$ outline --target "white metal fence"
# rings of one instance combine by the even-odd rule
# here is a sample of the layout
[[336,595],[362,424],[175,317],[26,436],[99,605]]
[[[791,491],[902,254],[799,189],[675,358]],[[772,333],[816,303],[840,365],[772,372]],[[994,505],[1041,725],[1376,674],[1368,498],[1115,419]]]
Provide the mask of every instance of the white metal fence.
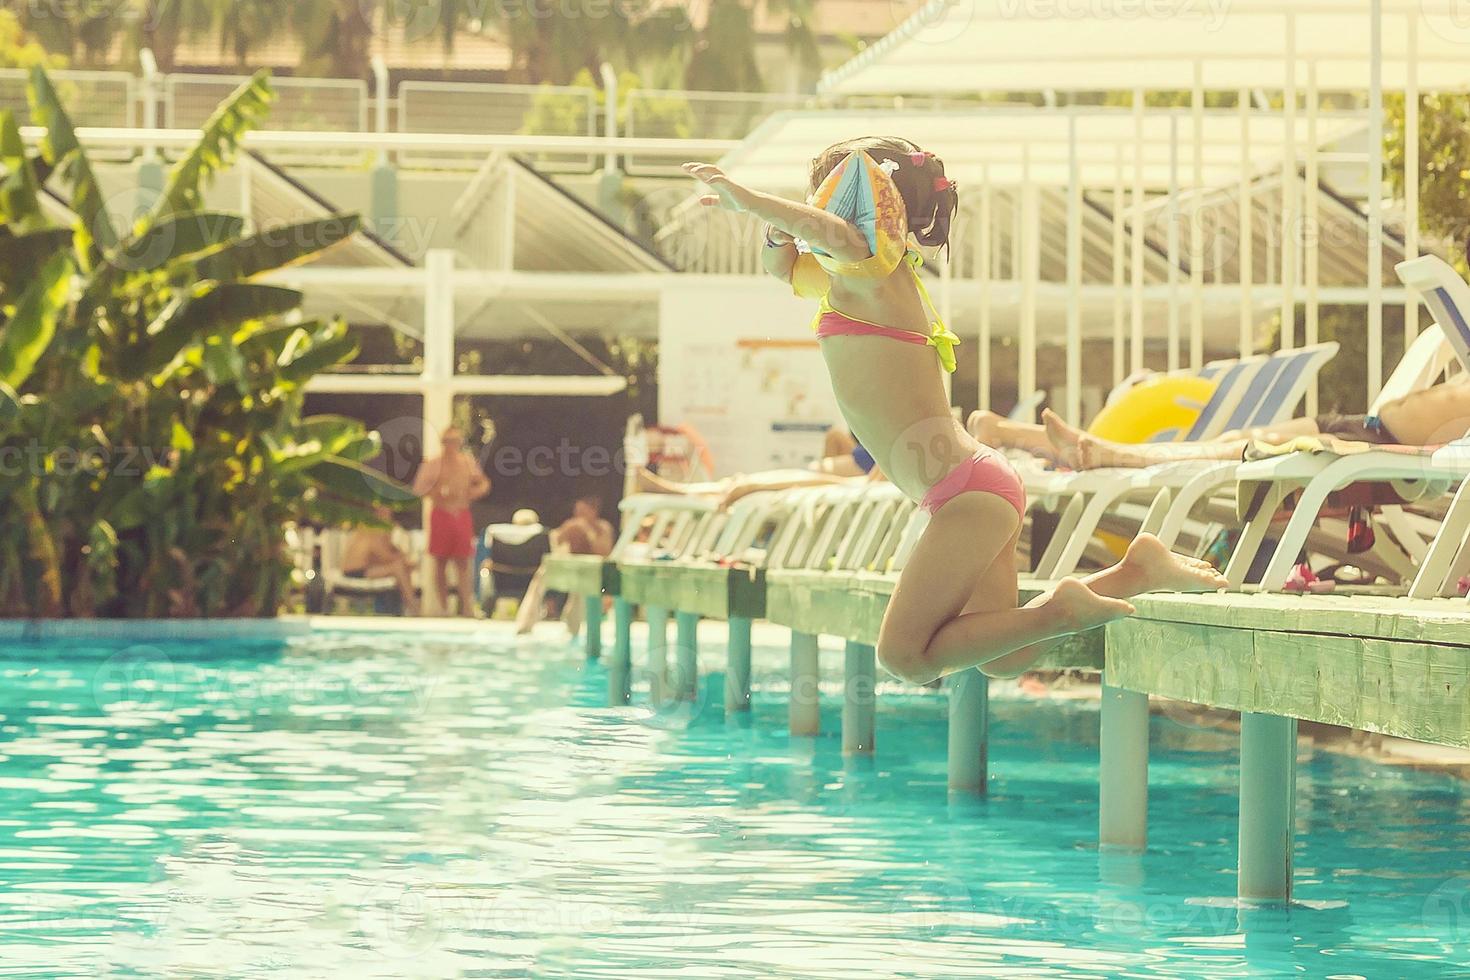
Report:
[[[718,139],[742,139],[775,112],[818,107],[831,104],[812,96],[772,93],[740,93],[635,89],[629,91],[623,108],[622,131],[629,136],[675,139],[713,138]],[[626,163],[627,171],[637,174],[659,174],[677,172],[678,160],[629,157]]]
[[[268,129],[286,131],[366,131],[368,127],[368,86],[362,80],[276,77],[270,80],[277,97],[271,109]],[[164,124],[170,128],[196,128],[206,121],[220,102],[247,80],[246,76],[170,74],[164,84]]]
[[[129,127],[136,124],[136,79],[130,73],[109,71],[53,71],[50,76],[66,108],[76,126]],[[23,125],[28,119],[27,72],[20,69],[2,69],[0,73],[0,108],[12,110]]]
[[[450,133],[470,135],[537,135],[594,136],[598,133],[600,93],[590,87],[406,81],[398,87],[398,122],[401,133]],[[541,170],[588,172],[596,165],[596,158],[583,154],[540,154],[530,159]],[[481,159],[440,155],[429,159],[411,155],[402,159],[404,164],[454,169],[478,169]]]

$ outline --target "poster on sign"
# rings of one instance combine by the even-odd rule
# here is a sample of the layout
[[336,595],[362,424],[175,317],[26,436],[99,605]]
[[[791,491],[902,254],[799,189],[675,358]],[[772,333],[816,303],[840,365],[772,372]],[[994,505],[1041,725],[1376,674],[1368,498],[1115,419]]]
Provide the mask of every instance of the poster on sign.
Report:
[[774,281],[732,276],[728,284],[702,277],[698,283],[675,282],[664,289],[660,309],[659,418],[662,424],[690,423],[703,435],[714,457],[716,475],[805,466],[820,457],[825,430],[841,419],[811,324],[815,311],[814,303],[793,297],[787,288]]

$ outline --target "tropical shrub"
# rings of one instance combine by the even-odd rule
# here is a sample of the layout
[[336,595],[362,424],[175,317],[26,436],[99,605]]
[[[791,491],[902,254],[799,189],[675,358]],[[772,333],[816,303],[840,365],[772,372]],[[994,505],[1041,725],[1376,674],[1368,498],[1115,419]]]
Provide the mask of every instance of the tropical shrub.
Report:
[[28,153],[13,113],[0,111],[0,568],[0,616],[268,616],[279,610],[290,576],[284,529],[288,521],[372,521],[371,505],[380,498],[404,499],[400,488],[365,465],[379,446],[360,424],[341,417],[301,417],[305,385],[315,374],[356,356],[344,324],[303,320],[300,293],[259,281],[271,270],[308,259],[354,233],[359,221],[352,214],[246,235],[242,217],[204,209],[206,184],[230,161],[243,134],[266,114],[273,94],[263,72],[240,87],[202,127],[200,141],[174,164],[155,203],[128,228],[115,228],[96,176],[46,71],[37,66],[28,79],[32,124],[45,130],[37,154]]

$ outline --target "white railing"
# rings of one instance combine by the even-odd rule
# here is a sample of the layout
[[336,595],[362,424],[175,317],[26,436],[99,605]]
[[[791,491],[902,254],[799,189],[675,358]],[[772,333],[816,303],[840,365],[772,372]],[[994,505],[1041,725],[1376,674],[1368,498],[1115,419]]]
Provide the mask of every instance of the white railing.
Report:
[[[398,86],[398,129],[404,133],[454,133],[480,135],[595,136],[598,130],[600,93],[591,87],[412,81],[405,81]],[[571,154],[543,154],[529,159],[540,170],[590,172],[596,164],[595,157]],[[441,157],[428,159],[404,158],[404,164],[448,168],[477,169],[482,161],[468,157]]]
[[[362,80],[273,77],[270,83],[277,96],[270,112],[270,128],[274,130],[362,132],[369,130],[368,85]],[[205,122],[221,101],[247,80],[248,76],[177,74],[166,75],[164,86],[165,126],[169,128],[196,128]]]
[[[773,114],[781,111],[833,106],[832,100],[820,100],[815,96],[775,93],[739,93],[696,91],[633,89],[628,92],[623,111],[623,130],[626,135],[678,139],[742,139]],[[629,157],[626,162],[628,172],[637,174],[670,173],[670,162]]]

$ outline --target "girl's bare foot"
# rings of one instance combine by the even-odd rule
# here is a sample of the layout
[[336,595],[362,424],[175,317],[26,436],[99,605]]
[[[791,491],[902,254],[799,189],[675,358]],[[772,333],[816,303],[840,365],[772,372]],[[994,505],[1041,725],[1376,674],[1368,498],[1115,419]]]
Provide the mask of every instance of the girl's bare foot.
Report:
[[1078,454],[1079,442],[1085,435],[1083,431],[1068,423],[1049,409],[1045,409],[1041,416],[1049,439],[1056,451],[1057,457],[1062,463],[1073,468],[1079,468]]
[[1075,579],[1065,579],[1059,583],[1045,602],[1044,607],[1068,633],[1078,632],[1132,615],[1136,608],[1125,600],[1109,598],[1095,593],[1084,583]]
[[1212,566],[1201,560],[1173,553],[1154,535],[1145,533],[1133,539],[1119,568],[1128,579],[1131,592],[1167,591],[1178,592],[1211,592],[1228,587],[1228,580]]

